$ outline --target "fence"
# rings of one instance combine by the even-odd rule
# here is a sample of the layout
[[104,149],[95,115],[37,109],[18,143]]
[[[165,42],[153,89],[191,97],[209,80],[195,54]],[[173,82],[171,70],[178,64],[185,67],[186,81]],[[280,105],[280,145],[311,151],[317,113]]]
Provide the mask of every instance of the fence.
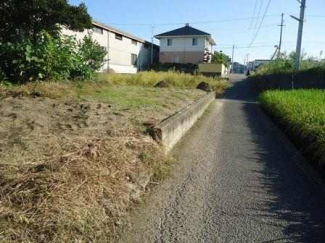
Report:
[[283,73],[275,74],[257,75],[249,78],[259,92],[271,89],[279,89],[283,90],[294,89],[325,89],[325,70],[316,68],[317,69],[313,69],[297,72],[299,73]]

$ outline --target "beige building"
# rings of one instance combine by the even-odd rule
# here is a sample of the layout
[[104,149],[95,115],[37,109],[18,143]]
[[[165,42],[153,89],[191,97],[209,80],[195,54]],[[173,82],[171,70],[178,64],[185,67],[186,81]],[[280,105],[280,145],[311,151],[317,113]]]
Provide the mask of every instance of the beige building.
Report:
[[230,70],[224,64],[214,63],[203,63],[198,65],[198,72],[201,74],[208,76],[217,76],[226,77],[229,73]]
[[[151,63],[151,58],[153,58],[153,62],[157,62],[159,50],[159,47],[148,42],[140,38],[102,23],[97,22],[93,22],[93,30],[86,30],[82,32],[75,32],[67,29],[63,29],[62,33],[66,35],[74,35],[79,40],[83,38],[87,35],[89,35],[103,47],[105,47],[108,53],[106,57],[106,62],[100,71],[109,71],[117,73],[136,73],[143,70],[148,70]],[[153,57],[150,55],[153,49]]]
[[187,24],[186,26],[181,28],[157,35],[155,37],[160,40],[160,44],[159,63],[190,63],[194,64],[205,63],[211,63],[211,56],[213,52],[213,47],[216,43],[210,34],[194,28]]

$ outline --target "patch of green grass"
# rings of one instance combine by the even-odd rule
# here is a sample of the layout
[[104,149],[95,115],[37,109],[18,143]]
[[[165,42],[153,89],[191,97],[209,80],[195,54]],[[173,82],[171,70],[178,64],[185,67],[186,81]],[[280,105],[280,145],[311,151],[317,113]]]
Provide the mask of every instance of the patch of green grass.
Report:
[[325,92],[321,90],[294,90],[292,91],[268,91],[262,94],[259,99],[261,105],[279,124],[289,135],[296,144],[305,154],[314,159],[319,167],[324,168],[325,162]]
[[104,86],[95,89],[95,90],[88,86],[85,86],[77,90],[75,94],[78,98],[88,100],[93,100],[100,101],[113,104],[121,109],[131,109],[129,110],[142,109],[151,110],[158,107],[165,106],[169,104],[174,101],[175,102],[179,100],[195,100],[204,94],[202,91],[185,89],[165,88],[161,89],[157,88],[146,87],[136,86]]

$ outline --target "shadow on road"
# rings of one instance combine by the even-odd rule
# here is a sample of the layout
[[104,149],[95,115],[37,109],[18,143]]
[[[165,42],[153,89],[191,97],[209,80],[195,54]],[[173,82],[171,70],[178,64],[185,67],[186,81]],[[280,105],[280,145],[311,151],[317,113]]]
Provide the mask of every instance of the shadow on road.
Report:
[[231,75],[230,78],[231,87],[227,90],[223,97],[224,99],[228,100],[232,100],[243,101],[252,102],[256,101],[256,100],[258,96],[257,92],[255,92],[252,86],[249,82],[248,80],[242,81],[245,77],[244,75]]
[[[250,151],[254,156],[249,160],[254,160],[262,166],[262,169],[253,171],[258,178],[259,182],[262,181],[262,186],[253,188],[246,188],[258,198],[261,192],[267,192],[268,197],[261,197],[260,206],[258,212],[252,208],[247,209],[250,211],[255,211],[253,218],[270,218],[270,222],[260,222],[266,224],[271,222],[275,222],[279,219],[286,224],[277,225],[273,225],[281,228],[286,238],[276,239],[266,242],[325,242],[325,197],[322,183],[318,184],[313,180],[307,176],[303,169],[304,167],[299,165],[302,160],[299,153],[293,148],[284,136],[267,117],[261,109],[255,104],[247,102],[243,102],[242,107],[246,121],[249,127],[253,141],[256,145],[254,151]],[[243,77],[239,77],[234,79],[233,87],[229,89],[224,98],[228,100],[247,101],[255,101],[257,96],[252,90],[247,80],[238,82]]]

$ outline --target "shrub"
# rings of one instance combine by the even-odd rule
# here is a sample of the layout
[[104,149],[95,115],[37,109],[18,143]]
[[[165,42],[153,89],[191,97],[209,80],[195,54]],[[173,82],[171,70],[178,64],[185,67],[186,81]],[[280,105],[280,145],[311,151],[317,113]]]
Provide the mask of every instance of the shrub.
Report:
[[278,73],[287,73],[293,71],[293,61],[285,58],[281,58],[283,59],[277,59],[267,64],[261,66],[261,67],[257,69],[256,74],[263,75],[263,74]]
[[73,79],[88,80],[94,77],[95,72],[102,67],[107,53],[104,47],[102,47],[97,43],[92,41],[91,37],[87,36],[82,41],[77,43],[77,51],[74,60],[77,60],[74,67],[71,71],[71,78]]
[[61,36],[56,38],[45,32],[42,33],[36,42],[32,42],[28,39],[15,43],[7,42],[0,45],[0,69],[4,73],[5,78],[15,83],[23,83],[28,81],[45,80],[57,80],[78,79],[83,80],[92,78],[94,74],[103,64],[106,52],[98,43],[92,41],[90,37],[86,37],[81,41],[77,41],[75,37],[67,36]]
[[158,63],[160,64],[155,64],[151,65],[151,69],[158,72],[159,71],[165,71],[163,72],[171,71],[175,71],[192,74],[196,73],[197,69],[198,69],[198,65],[189,63],[184,64],[182,63]]
[[212,63],[216,63],[225,65],[227,68],[229,65],[229,63],[231,59],[230,58],[230,57],[223,53],[221,52],[223,51],[218,52],[216,50],[212,56]]
[[325,98],[325,93],[321,90],[296,90],[292,91],[268,91],[261,94],[259,101],[262,106],[278,123],[289,135],[293,141],[307,156],[315,161],[317,166],[323,169],[325,168],[325,114],[324,110]]
[[[294,52],[289,55],[283,54],[282,55],[282,56],[272,61],[267,64],[263,65],[256,70],[255,75],[279,74],[288,73],[295,73],[294,66],[295,54]],[[303,55],[300,65],[300,71],[303,71],[311,69],[320,68],[324,68],[325,66],[325,62],[321,61],[319,61],[315,58],[311,57],[305,58],[305,55]]]

